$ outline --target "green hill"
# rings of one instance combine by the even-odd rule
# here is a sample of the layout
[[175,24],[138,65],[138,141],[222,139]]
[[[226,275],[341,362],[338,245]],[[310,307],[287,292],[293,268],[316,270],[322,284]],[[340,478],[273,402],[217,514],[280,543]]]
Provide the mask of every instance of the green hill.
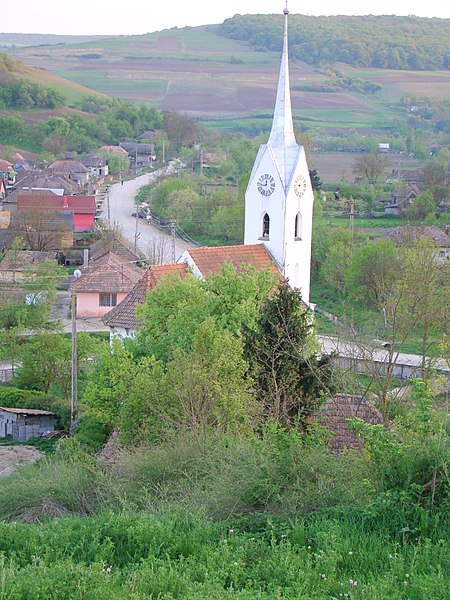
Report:
[[[184,112],[219,127],[243,127],[253,133],[267,129],[273,110],[279,67],[281,31],[283,19],[281,15],[272,17],[251,17],[256,23],[276,23],[272,33],[278,38],[274,50],[268,42],[264,52],[245,41],[253,39],[251,30],[239,41],[219,35],[227,24],[168,30],[144,35],[102,39],[87,43],[15,49],[15,54],[27,64],[42,68],[98,92],[140,103],[145,103],[163,110]],[[297,122],[324,128],[379,130],[389,128],[394,120],[406,119],[406,113],[399,110],[399,100],[405,96],[427,97],[441,102],[448,95],[449,71],[422,71],[375,69],[363,66],[355,67],[342,62],[333,68],[310,65],[294,56],[291,61],[291,78],[294,113]],[[365,22],[363,17],[353,17],[358,21]]]
[[[92,91],[78,83],[64,79],[54,73],[46,71],[41,68],[37,68],[23,64],[22,62],[14,59],[7,53],[0,53],[0,106],[3,92],[3,95],[7,89],[21,82],[25,82],[39,86],[45,90],[54,90],[62,96],[62,100],[62,104],[73,104],[80,101],[84,97],[88,95],[92,95]],[[52,108],[57,106],[50,105],[46,106],[41,106],[38,108]],[[60,105],[61,101],[55,104]]]

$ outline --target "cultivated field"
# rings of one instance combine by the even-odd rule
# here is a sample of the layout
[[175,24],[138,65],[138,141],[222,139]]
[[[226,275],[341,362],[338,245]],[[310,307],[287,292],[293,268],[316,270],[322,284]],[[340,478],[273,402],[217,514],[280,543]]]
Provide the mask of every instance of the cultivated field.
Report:
[[[195,28],[176,29],[144,35],[97,40],[88,43],[22,48],[13,52],[25,63],[51,71],[78,84],[105,94],[125,98],[138,103],[144,102],[165,110],[178,110],[199,118],[217,127],[233,127],[233,120],[245,118],[260,119],[269,118],[273,109],[279,66],[279,52],[258,52],[243,43],[216,35],[216,26],[204,26]],[[418,72],[371,69],[354,69],[346,65],[337,65],[340,70],[351,76],[379,83],[383,86],[382,91],[369,95],[345,91],[327,93],[314,90],[328,78],[327,73],[300,61],[291,61],[292,102],[296,120],[318,127],[348,129],[383,129],[399,118],[398,107],[393,106],[404,95],[430,96],[441,100],[448,92],[450,77],[449,72]],[[299,91],[299,87],[310,87],[313,91]]]

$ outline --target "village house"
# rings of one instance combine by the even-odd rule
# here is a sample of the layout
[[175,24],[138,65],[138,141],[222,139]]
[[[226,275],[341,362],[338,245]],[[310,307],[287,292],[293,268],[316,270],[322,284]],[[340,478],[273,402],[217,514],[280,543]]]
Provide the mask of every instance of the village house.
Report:
[[391,241],[397,246],[408,246],[412,245],[421,239],[426,239],[431,240],[438,250],[439,254],[439,258],[446,261],[450,260],[450,239],[449,234],[443,231],[434,225],[426,226],[418,226],[406,225],[397,227],[383,235],[383,238]]
[[43,169],[41,170],[25,171],[18,178],[15,185],[8,194],[6,201],[13,204],[17,202],[17,195],[28,193],[44,192],[56,195],[73,195],[79,192],[78,185],[65,174],[57,174],[49,169]]
[[267,269],[273,273],[280,274],[271,255],[263,244],[253,244],[251,245],[241,245],[217,247],[191,248],[185,251],[181,256],[178,261],[187,265],[194,276],[200,279],[205,279],[212,275],[218,274],[223,265],[229,264],[240,270],[245,266],[260,270]]
[[88,191],[90,176],[89,170],[78,160],[60,160],[53,163],[48,167],[57,175],[65,175],[77,184],[79,190],[84,192]]
[[141,168],[152,165],[155,158],[155,149],[154,144],[134,142],[132,141],[122,141],[120,145],[127,153],[132,163],[137,167]]
[[13,186],[16,180],[16,173],[13,166],[10,162],[0,158],[0,179],[3,180],[4,186],[5,188]]
[[56,413],[44,410],[12,408],[8,408],[0,407],[0,438],[11,436],[15,440],[21,442],[25,442],[32,437],[36,437],[56,430],[57,424],[57,417]]
[[128,153],[125,149],[120,146],[104,145],[99,150],[100,154],[102,152],[108,153],[115,154],[120,157],[126,158],[128,157]]
[[18,211],[58,211],[73,212],[73,231],[78,232],[87,231],[93,227],[95,221],[96,203],[94,195],[87,196],[77,195],[71,196],[65,195],[61,196],[52,194],[39,194],[27,193],[18,196],[17,205]]
[[90,155],[91,156],[80,158],[81,164],[87,169],[91,177],[98,179],[102,179],[108,175],[109,171],[107,161],[105,157],[97,155],[98,154],[94,153]]
[[27,273],[33,265],[43,264],[47,259],[53,261],[57,259],[57,252],[35,251],[28,250],[20,251],[15,251],[9,250],[4,256],[0,263],[0,283],[18,283],[24,281]]
[[126,262],[117,255],[109,251],[90,261],[89,266],[82,270],[80,277],[73,282],[70,289],[76,294],[77,310],[77,317],[102,317],[125,298],[142,276],[142,270],[133,263]]
[[125,298],[105,315],[102,320],[110,329],[110,339],[118,338],[122,339],[135,336],[140,324],[136,315],[136,307],[144,303],[147,295],[157,284],[164,277],[170,275],[177,275],[183,278],[188,272],[187,264],[181,263],[179,264],[153,265],[147,268],[144,274]]
[[389,215],[395,216],[399,216],[406,210],[410,207],[414,200],[420,192],[416,185],[406,190],[396,190],[392,193],[391,198],[388,204],[385,204],[385,213]]

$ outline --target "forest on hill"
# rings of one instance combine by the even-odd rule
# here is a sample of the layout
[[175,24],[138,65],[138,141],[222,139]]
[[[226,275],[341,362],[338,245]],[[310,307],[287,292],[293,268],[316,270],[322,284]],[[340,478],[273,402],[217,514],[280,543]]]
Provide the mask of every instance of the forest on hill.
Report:
[[[289,20],[290,52],[292,56],[313,65],[319,65],[340,62],[359,67],[366,67],[413,70],[437,70],[450,68],[450,19],[424,18],[412,16],[320,16],[292,15]],[[260,51],[281,50],[283,21],[278,15],[236,15],[225,20],[218,31],[221,35],[236,40],[246,41]]]

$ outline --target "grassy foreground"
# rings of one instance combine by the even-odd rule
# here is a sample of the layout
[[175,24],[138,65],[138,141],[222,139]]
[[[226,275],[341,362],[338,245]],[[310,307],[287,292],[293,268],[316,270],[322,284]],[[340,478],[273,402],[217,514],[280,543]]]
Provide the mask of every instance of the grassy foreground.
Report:
[[441,530],[435,539],[421,538],[419,532],[399,531],[393,536],[387,524],[373,515],[352,510],[320,515],[294,522],[265,516],[215,523],[200,517],[181,512],[158,516],[131,514],[107,514],[91,518],[67,518],[40,525],[0,523],[0,598],[20,600],[42,598],[74,599],[202,598],[292,598],[299,599],[366,598],[371,600],[400,599],[443,599],[449,596],[450,588],[445,573],[450,571],[450,555],[445,531]]
[[364,599],[371,600],[404,599],[442,600],[449,597],[450,547],[450,525],[443,472],[436,470],[438,483],[433,501],[419,481],[428,481],[441,451],[429,437],[425,443],[416,437],[404,436],[405,448],[390,444],[384,434],[375,442],[381,453],[367,463],[368,456],[350,453],[337,457],[316,440],[304,440],[299,434],[270,429],[262,437],[196,436],[179,434],[158,446],[141,446],[118,452],[113,463],[104,463],[85,451],[73,440],[64,440],[54,454],[0,481],[0,600],[70,599],[117,600],[158,598],[171,599]]

